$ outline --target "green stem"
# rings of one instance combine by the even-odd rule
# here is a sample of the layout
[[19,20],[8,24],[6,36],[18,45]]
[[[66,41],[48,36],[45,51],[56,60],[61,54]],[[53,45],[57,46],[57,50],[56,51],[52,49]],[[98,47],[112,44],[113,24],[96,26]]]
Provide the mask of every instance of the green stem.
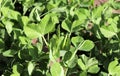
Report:
[[67,76],[67,74],[68,68],[65,68],[64,73],[65,71],[64,75]]
[[68,62],[72,60],[79,49],[80,48],[81,48],[84,43],[84,42],[85,41],[81,42],[75,50],[75,51],[72,55]]
[[44,36],[42,36],[43,39],[46,45],[48,46],[48,42],[46,40]]
[[47,14],[53,11],[54,8],[41,15],[39,16],[42,17]]
[[16,0],[12,3],[15,4],[16,2]]
[[64,40],[62,48],[64,48],[65,44],[66,44],[67,38],[69,36],[66,35]]
[[6,4],[8,0],[6,0],[3,5],[3,6],[0,7],[6,6],[4,5]]

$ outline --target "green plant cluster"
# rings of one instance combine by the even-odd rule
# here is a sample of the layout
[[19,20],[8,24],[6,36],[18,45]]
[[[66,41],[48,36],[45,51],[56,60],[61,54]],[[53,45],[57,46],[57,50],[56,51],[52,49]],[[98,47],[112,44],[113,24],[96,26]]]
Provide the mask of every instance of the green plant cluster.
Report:
[[120,3],[115,0],[109,0],[105,3],[98,6],[94,6],[94,0],[0,0],[0,75],[5,76],[119,76],[120,68],[120,15],[117,13],[113,13],[113,9],[117,10],[120,9]]

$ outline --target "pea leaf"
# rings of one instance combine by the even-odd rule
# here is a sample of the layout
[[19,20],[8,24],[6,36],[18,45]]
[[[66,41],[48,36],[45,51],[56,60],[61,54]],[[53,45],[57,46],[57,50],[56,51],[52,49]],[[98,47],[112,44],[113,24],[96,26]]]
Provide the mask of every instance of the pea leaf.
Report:
[[82,28],[83,30],[82,25],[84,22],[84,20],[75,20],[72,24],[72,32],[75,32],[81,30]]
[[[119,67],[118,62],[119,61],[115,60],[111,62],[110,63],[108,67],[108,71],[110,75],[114,75],[119,73],[120,69],[120,65]],[[113,69],[114,69],[114,70],[113,71]]]
[[26,16],[22,16],[21,21],[22,19],[21,23],[22,21],[22,26],[26,26],[28,24],[29,20],[30,19]]
[[94,65],[88,69],[88,72],[92,73],[96,73],[101,69],[97,66],[99,65]]
[[24,31],[27,36],[32,39],[36,38],[41,36],[41,31],[40,33],[39,25],[37,24],[31,23],[33,24],[29,24],[26,26],[24,26]]
[[5,23],[5,28],[6,28],[9,35],[11,36],[10,33],[12,32],[13,26],[14,24],[12,22],[8,21],[3,21],[4,25]]
[[24,26],[24,30],[26,35],[30,38],[36,38],[44,35],[53,31],[54,31],[55,24],[58,23],[57,16],[54,14],[47,14],[41,21],[40,23],[36,24],[35,23],[29,24],[26,26]]
[[14,50],[7,50],[2,53],[4,55],[2,56],[9,57],[14,57],[14,55],[18,52]]
[[76,48],[79,44],[80,43],[85,40],[80,36],[75,36],[77,37],[72,37],[72,39],[71,40],[75,47],[76,45]]
[[29,75],[32,75],[32,73],[35,67],[34,63],[30,61],[28,64],[28,71]]
[[84,63],[83,63],[81,59],[78,59],[78,64],[82,70],[86,70],[86,67]]
[[83,72],[80,72],[79,76],[87,76],[87,72],[85,71],[81,71]]
[[18,21],[19,19],[17,18],[19,18],[21,14],[18,12],[7,7],[2,7],[1,10],[3,11],[1,11],[3,15],[4,16],[8,18],[13,19]]
[[100,69],[98,66],[98,61],[94,58],[89,58],[86,56],[85,55],[81,55],[79,59],[78,60],[78,64],[81,69],[82,70],[86,72],[93,73],[97,73]]
[[49,14],[45,15],[45,16],[41,21],[39,25],[39,29],[41,34],[43,35],[53,31],[56,23],[58,23],[58,18],[57,20],[56,14]]
[[102,13],[104,9],[104,7],[105,5],[101,6],[100,6],[93,10],[93,17],[96,18],[101,17]]
[[69,51],[65,53],[64,58],[63,60],[65,64],[63,64],[67,67],[72,68],[76,66],[78,57],[75,55],[73,56],[71,52]]
[[12,68],[13,74],[9,75],[12,76],[16,76],[14,75],[20,76],[21,72],[22,74],[23,69],[23,65],[19,63],[15,63],[17,64],[14,64]]
[[[84,20],[87,19],[87,16],[89,15],[89,11],[85,9],[82,8],[80,10],[76,10],[75,13],[79,19],[79,20],[83,22]],[[86,12],[87,12],[87,13]],[[83,20],[83,21],[82,20]]]
[[73,24],[69,19],[65,19],[62,23],[62,28],[69,32],[73,32],[78,31],[82,29],[81,24],[82,24],[84,20],[83,21],[77,20],[73,21]]
[[62,28],[69,32],[71,32],[72,24],[70,20],[68,19],[67,19],[63,21],[62,24]]
[[4,41],[1,39],[0,40],[0,54],[4,48],[2,47],[5,47]]
[[100,30],[103,35],[105,36],[103,37],[110,38],[112,37],[117,34],[113,31],[109,29],[111,28],[110,26],[110,28],[106,26],[105,27],[101,27]]
[[[64,76],[64,71],[61,65],[59,65],[61,64],[57,62],[55,63],[51,66],[50,71],[52,75],[53,76]],[[57,68],[57,69],[56,70],[56,68]]]
[[86,51],[90,51],[92,48],[93,50],[94,44],[93,42],[89,40],[85,40],[79,48],[81,50]]

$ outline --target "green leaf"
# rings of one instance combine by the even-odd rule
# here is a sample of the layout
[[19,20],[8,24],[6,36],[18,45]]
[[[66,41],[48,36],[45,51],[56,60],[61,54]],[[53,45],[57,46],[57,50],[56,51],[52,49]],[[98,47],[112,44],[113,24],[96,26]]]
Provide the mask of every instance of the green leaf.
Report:
[[30,20],[39,22],[41,20],[39,12],[40,14],[41,12],[41,10],[42,8],[38,6],[34,7],[30,13],[29,17],[30,19]]
[[32,75],[32,73],[35,67],[34,63],[30,61],[28,64],[27,70],[28,70],[29,75]]
[[37,59],[38,57],[38,52],[37,48],[31,48],[29,51],[30,56],[34,59]]
[[120,66],[118,66],[114,68],[113,73],[119,74],[120,68]]
[[95,9],[94,8],[92,15],[93,13],[93,18],[96,18],[94,19],[101,17],[102,13],[104,9],[105,5],[101,6],[100,6]]
[[3,47],[5,46],[4,41],[5,40],[0,39],[0,54],[4,48]]
[[[57,62],[55,63],[51,66],[50,71],[52,75],[53,76],[64,76],[64,71],[61,65],[59,65],[61,64]],[[56,68],[57,68],[57,69],[56,70]]]
[[94,58],[90,58],[87,62],[87,68],[91,68],[93,65],[97,65],[98,63],[98,61]]
[[3,22],[7,31],[10,36],[11,36],[10,33],[12,32],[13,26],[14,24],[12,22],[3,20]]
[[77,47],[79,44],[80,43],[85,40],[80,36],[75,36],[77,37],[72,37],[72,39],[71,40],[75,47]]
[[118,32],[118,26],[117,25],[118,21],[118,17],[114,17],[114,19],[110,18],[108,20],[108,24],[110,25],[106,25],[105,27],[105,25],[100,28],[101,33],[105,36],[103,37],[110,38],[117,34]]
[[76,49],[75,51],[76,48],[75,47],[71,47],[69,52],[68,50],[65,54],[63,58],[64,66],[71,68],[75,67],[77,63],[78,56],[76,54]]
[[22,16],[21,20],[22,18],[22,26],[26,26],[28,24],[29,20],[30,19],[26,16]]
[[55,8],[56,6],[57,8],[56,4],[51,3],[53,2],[49,2],[47,5],[47,9],[50,10]]
[[84,22],[84,20],[79,21],[81,20],[75,20],[72,24],[72,32],[78,31],[82,29],[82,25]]
[[79,76],[87,76],[87,72],[85,71],[81,71],[83,72],[80,72]]
[[81,70],[91,73],[97,73],[100,69],[98,66],[98,61],[94,58],[88,58],[87,56],[83,55],[82,54],[78,60],[78,64],[81,69]]
[[81,20],[76,20],[72,23],[69,19],[65,19],[62,23],[62,28],[69,32],[73,32],[78,31],[82,29],[81,24],[82,24],[84,20],[82,21],[83,20],[79,21]]
[[15,73],[11,74],[10,76],[20,76],[20,74],[18,73],[13,74]]
[[27,44],[27,40],[28,38],[20,36],[19,39],[21,44]]
[[96,73],[101,69],[97,66],[99,65],[95,65],[91,66],[88,70],[89,73]]
[[65,12],[66,8],[67,7],[58,7],[60,8],[55,8],[51,10],[58,13],[62,12]]
[[99,75],[102,76],[106,76],[109,75],[105,72],[101,71]]
[[22,1],[23,9],[23,14],[25,14],[27,12],[28,8],[29,8],[33,5],[34,1],[35,0],[24,0]]
[[42,3],[41,2],[39,3],[35,3],[34,6],[35,6],[31,11],[29,17],[30,20],[39,22],[41,20],[40,16],[45,8],[45,6],[41,6]]
[[60,50],[60,56],[63,57],[67,51],[65,50]]
[[49,14],[45,15],[44,19],[43,17],[40,23],[36,24],[35,23],[29,24],[26,26],[24,26],[24,30],[26,35],[30,38],[36,38],[44,35],[53,31],[54,31],[55,25],[57,22],[58,24],[57,16],[54,14]]
[[6,50],[8,51],[4,51],[3,54],[2,52],[3,56],[8,57],[14,57],[14,55],[18,52],[14,50]]
[[[72,58],[71,58],[65,62],[66,66],[67,67],[72,68],[76,66],[78,57],[76,55]],[[70,57],[69,55],[68,57]],[[66,55],[65,54],[65,56],[66,56]]]
[[36,8],[35,13],[35,17],[37,21],[40,21],[41,20],[39,14],[38,10]]
[[105,36],[103,37],[110,38],[112,37],[117,34],[112,30],[110,30],[110,27],[109,29],[106,25],[105,27],[101,27],[100,29],[101,33]]
[[94,44],[93,42],[89,40],[85,40],[80,46],[79,49],[85,51],[90,51],[92,48],[93,50]]
[[78,64],[81,69],[85,71],[86,70],[86,66],[85,65],[81,59],[78,59]]
[[[79,19],[80,21],[84,22],[85,20],[86,18],[87,20],[87,16],[89,13],[89,11],[85,9],[81,8],[80,10],[76,10],[75,13]],[[86,14],[86,12],[87,12],[87,13]]]
[[20,76],[21,72],[22,74],[23,68],[22,64],[18,63],[17,63],[15,64],[14,64],[12,68],[13,74],[10,76],[16,76],[14,75]]
[[106,28],[111,31],[115,33],[119,32],[118,31],[118,27],[117,29],[118,26],[117,26],[119,18],[118,17],[114,17],[114,20],[113,18],[109,18],[108,20],[108,24],[109,24]]
[[62,24],[62,28],[69,32],[71,32],[72,25],[71,21],[70,21],[67,19],[63,21]]
[[2,2],[2,0],[0,0],[0,5]]
[[33,24],[29,24],[26,26],[24,26],[24,31],[27,36],[32,39],[36,38],[41,36],[41,31],[40,33],[39,25],[37,24],[31,23]]
[[17,18],[19,18],[21,14],[18,12],[8,8],[9,7],[3,7],[1,8],[3,16],[8,18],[13,19],[18,21],[19,19]]
[[65,62],[70,59],[70,58],[72,55],[73,54],[69,51],[65,53],[63,60]]
[[[118,62],[119,61],[115,60],[111,62],[110,63],[108,67],[108,70],[109,74],[114,75],[118,73],[119,70],[120,72],[120,65],[119,67]],[[113,71],[113,69],[114,69],[114,70]]]
[[14,39],[20,39],[18,38],[24,34],[22,33],[24,33],[22,29],[14,28],[13,28],[12,32],[13,30],[12,34],[14,34],[13,38],[14,36]]
[[38,26],[39,29],[41,34],[43,35],[49,33],[53,31],[56,23],[58,23],[58,20],[56,14],[47,14],[48,15],[45,15],[44,19],[43,17],[40,23],[39,25],[38,23],[39,27]]
[[56,58],[58,58],[60,55],[60,48],[62,47],[62,43],[64,38],[63,36],[59,37],[56,36],[56,35],[52,35],[54,36],[50,39],[50,44],[52,51],[53,56]]

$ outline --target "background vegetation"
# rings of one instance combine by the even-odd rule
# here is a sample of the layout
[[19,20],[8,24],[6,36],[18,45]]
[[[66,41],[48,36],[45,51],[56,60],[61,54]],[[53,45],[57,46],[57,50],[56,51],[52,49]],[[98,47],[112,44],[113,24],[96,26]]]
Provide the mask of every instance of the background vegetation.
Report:
[[120,68],[120,16],[119,14],[120,4],[119,0],[62,0],[0,0],[0,74],[4,76],[119,76]]

